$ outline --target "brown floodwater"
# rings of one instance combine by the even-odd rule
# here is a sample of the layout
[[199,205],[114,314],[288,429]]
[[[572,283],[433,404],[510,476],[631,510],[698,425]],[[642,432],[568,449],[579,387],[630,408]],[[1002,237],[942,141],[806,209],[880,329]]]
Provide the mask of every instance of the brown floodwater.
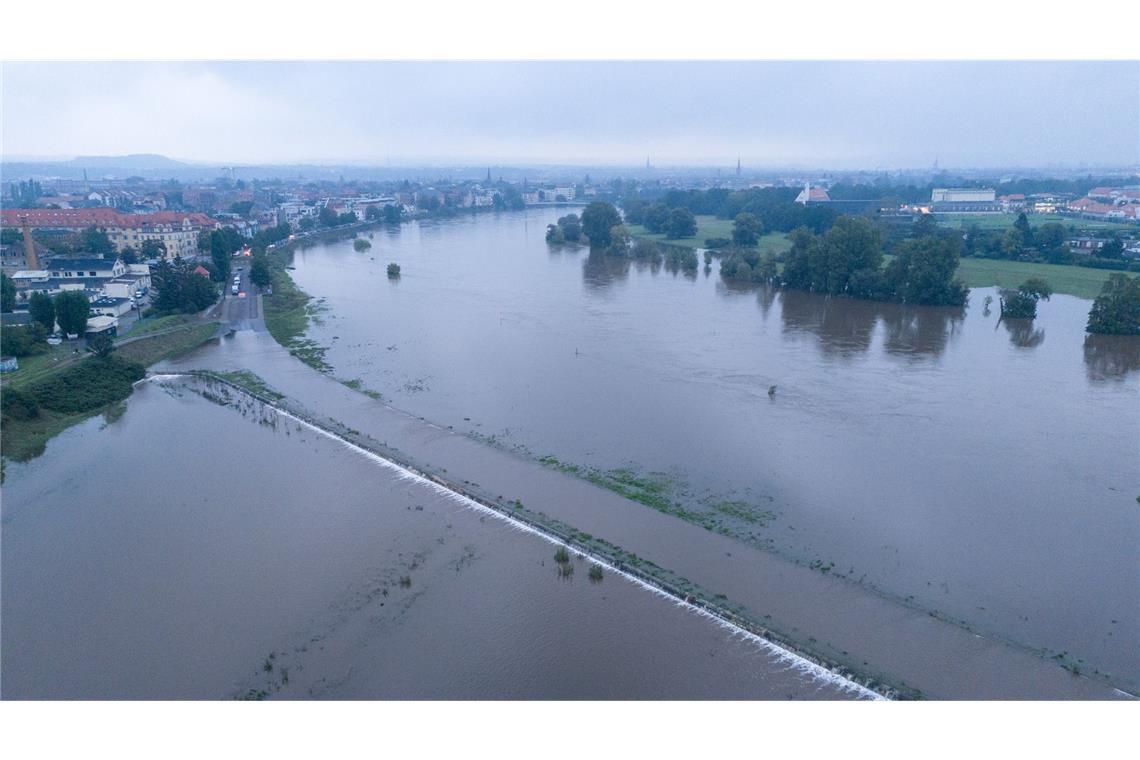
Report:
[[[1041,304],[1035,322],[1002,322],[982,301],[993,289],[974,289],[966,310],[897,306],[724,284],[714,270],[690,276],[664,268],[591,256],[581,249],[547,247],[544,226],[565,210],[490,215],[376,231],[367,254],[353,251],[350,241],[316,245],[296,253],[294,278],[327,307],[308,335],[326,347],[336,375],[383,394],[386,402],[445,427],[576,465],[666,475],[675,499],[694,511],[718,510],[717,525],[752,546],[845,578],[994,638],[1047,653],[1126,688],[1140,687],[1140,459],[1140,340],[1086,337],[1083,330],[1090,302],[1063,294]],[[389,260],[401,263],[402,277],[389,281],[384,271]]]
[[2,694],[5,699],[428,698],[858,698],[868,692],[764,642],[734,631],[610,571],[591,583],[586,559],[573,559],[570,577],[558,574],[552,543],[236,392],[186,379],[141,383],[120,418],[90,420],[52,440],[44,457],[7,467],[2,516]]

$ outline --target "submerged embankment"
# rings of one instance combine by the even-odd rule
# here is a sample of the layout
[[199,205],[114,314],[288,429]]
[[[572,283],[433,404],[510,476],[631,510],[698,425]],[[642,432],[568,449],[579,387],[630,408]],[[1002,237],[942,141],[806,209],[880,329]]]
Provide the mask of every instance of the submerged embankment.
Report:
[[525,512],[569,531],[585,550],[603,557],[605,547],[619,548],[627,568],[634,558],[657,585],[690,583],[694,600],[749,630],[760,631],[820,662],[830,663],[866,683],[882,684],[904,696],[942,698],[1107,698],[1120,694],[1107,682],[1068,671],[1033,650],[948,622],[921,609],[900,604],[856,584],[748,547],[736,540],[652,510],[588,482],[398,410],[310,370],[275,344],[266,333],[239,332],[216,347],[165,364],[163,371],[246,369],[255,373],[294,409],[349,440],[444,483],[506,515]]
[[4,699],[154,699],[661,698],[838,699],[870,696],[864,690],[761,641],[722,628],[614,570],[595,567],[581,555],[555,560],[554,545],[516,520],[498,520],[482,507],[223,383],[166,377],[141,382],[118,418],[85,422],[60,435],[43,458],[10,466],[3,502],[0,636]]

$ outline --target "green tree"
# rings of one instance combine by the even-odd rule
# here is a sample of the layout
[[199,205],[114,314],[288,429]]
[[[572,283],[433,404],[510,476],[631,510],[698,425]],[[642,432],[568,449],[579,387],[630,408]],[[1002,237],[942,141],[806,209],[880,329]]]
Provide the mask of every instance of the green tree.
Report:
[[565,235],[561,226],[557,224],[549,224],[547,228],[545,239],[548,244],[557,245],[565,244],[566,240]]
[[133,264],[139,262],[139,254],[134,248],[128,245],[124,247],[122,251],[120,251],[119,256],[124,264]]
[[370,241],[365,238],[358,237],[354,240],[353,245],[355,251],[362,252],[369,250],[372,246]]
[[568,242],[576,243],[580,240],[582,232],[581,221],[579,217],[575,214],[569,214],[558,219],[557,225],[562,231],[564,239]]
[[61,330],[66,334],[74,334],[82,336],[85,332],[87,321],[90,315],[90,303],[87,295],[81,291],[65,291],[56,296],[54,305],[57,319]]
[[1094,302],[1089,315],[1087,331],[1096,334],[1127,335],[1140,335],[1140,277],[1130,278],[1118,272],[1111,275]]
[[96,356],[101,359],[106,359],[110,357],[115,348],[114,342],[111,337],[104,332],[97,335],[89,341],[89,347]]
[[732,234],[732,241],[736,246],[751,247],[757,246],[762,231],[762,225],[758,217],[748,212],[741,212],[734,219]]
[[1030,278],[1024,282],[1015,290],[1001,290],[1001,309],[1003,317],[1031,319],[1036,318],[1038,301],[1043,299],[1048,301],[1053,292],[1047,282],[1040,278]]
[[[160,260],[166,258],[168,250],[164,241],[151,239],[143,241],[140,251],[141,258],[144,260]],[[129,263],[124,260],[125,263]]]
[[689,209],[685,208],[673,208],[670,213],[666,231],[666,239],[679,239],[692,237],[696,235],[697,229],[697,225],[695,217]]
[[1001,243],[1001,251],[1004,257],[1008,259],[1015,259],[1019,257],[1023,251],[1025,246],[1023,234],[1015,228],[1011,228],[1006,231]]
[[232,254],[241,249],[243,242],[239,234],[231,228],[225,228],[212,231],[210,235],[210,254],[218,281],[227,281],[231,273],[232,259]]
[[607,255],[619,257],[626,257],[629,255],[631,239],[627,229],[624,225],[619,224],[613,226],[609,231],[610,245],[606,248]]
[[395,279],[400,277],[401,273],[401,269],[399,264],[392,262],[387,265],[387,275],[389,279]]
[[1043,257],[1051,263],[1067,263],[1070,257],[1068,249],[1066,245],[1067,233],[1063,225],[1058,223],[1047,223],[1038,228],[1035,235],[1037,247]]
[[84,230],[80,235],[80,245],[81,251],[90,253],[105,258],[115,258],[115,248],[106,232],[93,226]]
[[1018,216],[1013,225],[1013,229],[1019,234],[1022,248],[1034,247],[1034,234],[1029,222],[1025,213],[1021,212]]
[[54,330],[56,318],[55,304],[48,295],[38,292],[32,294],[29,300],[29,314],[32,321],[43,326],[49,333]]
[[603,201],[595,201],[588,205],[583,212],[581,218],[581,224],[582,232],[587,236],[591,248],[602,249],[609,248],[611,243],[610,232],[613,227],[621,225],[622,220],[616,208],[610,203]]
[[1119,234],[1115,234],[1108,242],[1097,251],[1097,257],[1108,259],[1119,260],[1123,258],[1124,245]]
[[923,214],[911,225],[911,237],[916,238],[930,237],[936,235],[938,231],[938,224],[934,214]]
[[254,285],[264,288],[271,284],[271,274],[268,261],[268,257],[263,253],[256,253],[252,258],[250,269],[250,278]]
[[164,313],[193,313],[206,308],[217,300],[217,290],[211,279],[196,272],[194,267],[179,257],[171,261],[162,260],[152,269],[151,276],[154,291],[153,304],[157,312]]
[[654,203],[644,210],[643,219],[644,225],[649,232],[653,234],[661,234],[665,233],[669,222],[670,210],[664,203]]
[[959,263],[960,244],[956,238],[936,236],[912,239],[904,242],[895,249],[895,257],[886,268],[885,276],[888,292],[894,299],[910,304],[962,306],[965,302],[969,292],[962,284],[954,279]]
[[254,201],[237,201],[230,205],[230,212],[237,214],[243,217],[248,217],[254,206]]
[[9,313],[13,311],[16,299],[16,289],[14,281],[6,274],[0,272],[0,312]]
[[385,223],[393,225],[400,224],[402,215],[400,207],[394,204],[389,204],[383,207],[383,218]]

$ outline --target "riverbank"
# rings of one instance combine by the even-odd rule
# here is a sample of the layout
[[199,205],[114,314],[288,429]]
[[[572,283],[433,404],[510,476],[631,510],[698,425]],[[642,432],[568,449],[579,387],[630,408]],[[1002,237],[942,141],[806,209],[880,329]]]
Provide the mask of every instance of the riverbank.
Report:
[[1095,298],[1114,271],[1067,265],[972,258],[961,258],[957,273],[958,278],[968,287],[973,288],[994,286],[1007,289],[1015,289],[1028,278],[1044,278],[1056,294],[1066,294],[1091,300]]
[[[62,411],[41,407],[35,415],[23,417],[6,413],[0,433],[0,456],[15,461],[25,461],[41,455],[51,439],[70,427],[99,414],[114,415],[119,413],[125,395],[109,387],[103,397],[96,397],[82,410]],[[117,346],[113,356],[122,361],[146,367],[191,351],[215,336],[219,323],[211,321],[193,323],[144,334],[136,339],[126,340]],[[27,363],[14,373],[3,375],[2,385],[3,391],[12,390],[34,397],[51,383],[64,379],[98,359],[86,353],[77,355],[51,352],[31,358],[40,360]]]
[[[732,236],[733,221],[706,215],[696,216],[698,230],[694,236],[677,239],[669,239],[663,234],[650,233],[643,225],[627,225],[632,238],[646,240],[665,245],[695,248],[705,248],[707,239],[721,238],[731,240]],[[790,249],[791,244],[785,233],[772,232],[762,235],[757,247],[761,254],[781,254]]]

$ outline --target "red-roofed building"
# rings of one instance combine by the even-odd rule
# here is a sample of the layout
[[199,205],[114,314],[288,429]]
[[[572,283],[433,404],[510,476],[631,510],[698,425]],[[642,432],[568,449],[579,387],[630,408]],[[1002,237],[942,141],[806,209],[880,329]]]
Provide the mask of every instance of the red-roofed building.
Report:
[[810,183],[806,183],[804,188],[794,201],[803,204],[828,202],[831,200],[826,189],[819,187],[812,187]]
[[199,232],[217,228],[218,222],[205,214],[164,211],[147,214],[124,214],[109,208],[51,209],[3,209],[0,213],[0,225],[19,229],[25,217],[33,230],[73,234],[94,226],[105,231],[119,253],[128,247],[138,251],[146,240],[157,240],[165,244],[168,258],[196,256]]

